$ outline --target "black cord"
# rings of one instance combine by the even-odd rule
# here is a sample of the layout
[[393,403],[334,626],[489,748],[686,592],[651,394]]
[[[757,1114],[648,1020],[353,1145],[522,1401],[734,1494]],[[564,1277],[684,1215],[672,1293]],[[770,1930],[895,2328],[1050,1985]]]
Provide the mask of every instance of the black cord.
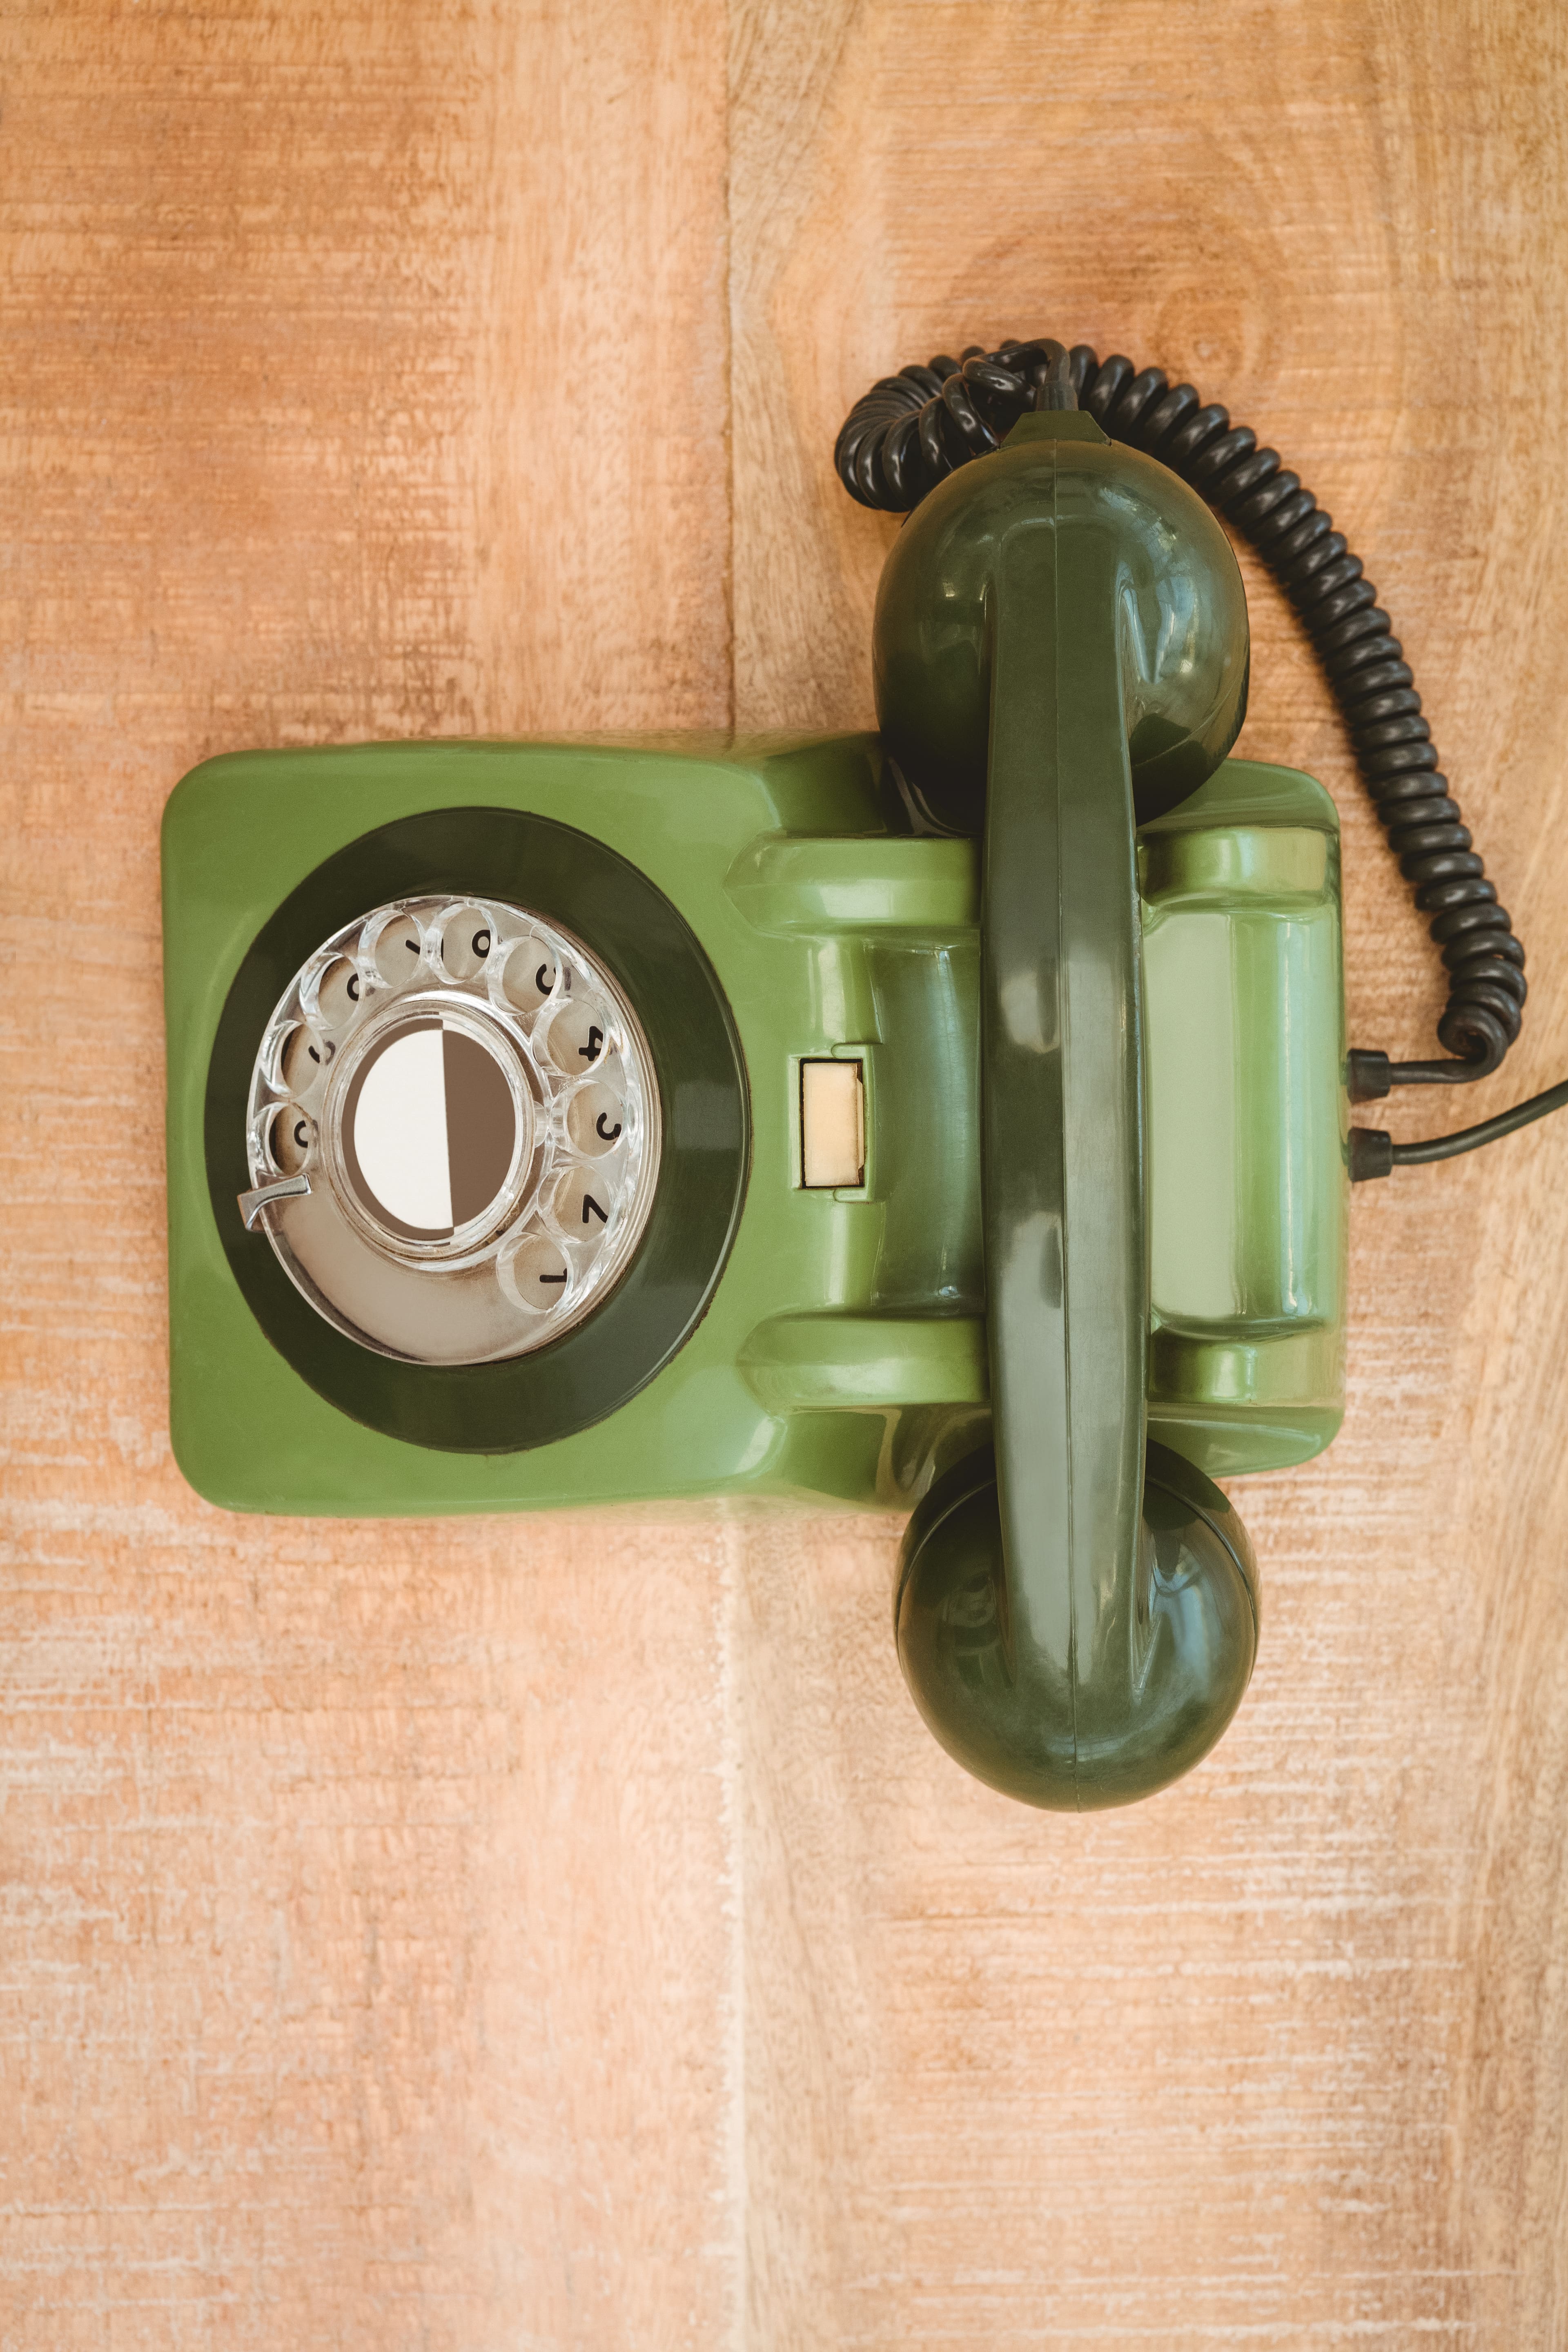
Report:
[[1498,1140],[1568,1105],[1568,1081],[1564,1081],[1489,1119],[1446,1136],[1397,1144],[1384,1130],[1352,1128],[1349,1139],[1349,1171],[1352,1181],[1385,1177],[1396,1167],[1424,1165],[1456,1157]]
[[1497,1140],[1568,1105],[1568,1081],[1564,1081],[1495,1117],[1450,1135],[1393,1146],[1392,1158],[1394,1166],[1422,1165],[1455,1157]]
[[[848,493],[868,508],[909,512],[954,468],[994,449],[1028,407],[1072,405],[1068,388],[1110,437],[1145,451],[1184,478],[1262,557],[1300,614],[1349,731],[1362,777],[1449,974],[1449,994],[1436,1034],[1454,1059],[1394,1064],[1384,1054],[1352,1054],[1352,1097],[1372,1100],[1399,1085],[1468,1083],[1495,1072],[1519,1032],[1525,996],[1524,951],[1447,789],[1410,670],[1361,562],[1295,473],[1218,404],[1205,405],[1195,389],[1116,354],[1100,362],[1091,347],[1007,340],[988,354],[975,345],[879,380],[856,404],[837,440],[834,463]],[[1447,1150],[1396,1147],[1440,1158]]]

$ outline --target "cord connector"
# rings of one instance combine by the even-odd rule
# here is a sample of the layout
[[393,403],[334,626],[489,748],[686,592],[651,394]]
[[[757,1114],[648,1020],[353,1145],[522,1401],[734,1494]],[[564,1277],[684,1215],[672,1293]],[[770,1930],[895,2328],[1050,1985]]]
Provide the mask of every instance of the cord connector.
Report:
[[1381,1051],[1352,1049],[1348,1055],[1348,1086],[1351,1101],[1358,1103],[1379,1099],[1388,1095],[1392,1086],[1392,1066],[1389,1055]]
[[1349,1131],[1349,1173],[1352,1183],[1390,1176],[1394,1164],[1393,1137],[1384,1130],[1353,1127]]

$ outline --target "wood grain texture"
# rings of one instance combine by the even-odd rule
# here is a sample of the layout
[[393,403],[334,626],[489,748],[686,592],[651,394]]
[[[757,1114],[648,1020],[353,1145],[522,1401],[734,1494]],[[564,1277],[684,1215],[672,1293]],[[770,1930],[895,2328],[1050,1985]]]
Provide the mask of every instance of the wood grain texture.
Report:
[[[830,478],[832,433],[865,382],[944,345],[1048,328],[1184,371],[1275,442],[1348,526],[1412,654],[1456,787],[1531,950],[1528,1027],[1484,1111],[1568,1068],[1562,744],[1568,730],[1568,566],[1555,507],[1568,422],[1558,362],[1568,236],[1565,20],[1511,0],[542,0],[345,9],[76,4],[16,9],[0,25],[0,491],[4,510],[4,1501],[0,1589],[0,2339],[9,2347],[492,2347],[1436,2345],[1546,2352],[1568,2342],[1568,1584],[1563,1145],[1551,1129],[1356,1196],[1350,1419],[1326,1459],[1241,1496],[1266,1568],[1264,1649],[1249,1700],[1211,1763],[1149,1807],[1079,1822],[1033,1817],[968,1782],[926,1738],[900,1687],[889,1630],[894,1528],[879,1521],[332,1525],[227,1518],[184,1489],[166,1441],[156,818],[180,772],[221,748],[438,731],[865,722],[870,598],[892,526],[852,509]],[[1321,774],[1345,815],[1352,1033],[1419,1051],[1441,992],[1294,625],[1253,573],[1254,695],[1243,749]],[[1407,1134],[1478,1110],[1415,1101],[1390,1117]]]
[[[185,1490],[166,1444],[157,822],[177,776],[222,747],[446,731],[724,722],[730,681],[724,433],[724,68],[719,16],[567,8],[43,7],[10,23],[0,147],[5,292],[5,1082],[18,1112],[5,1136],[5,1513],[0,1606],[6,1895],[0,1932],[0,2342],[32,2348],[658,2347],[723,2341],[738,2290],[730,2138],[733,1962],[726,1905],[726,1545],[711,1529],[611,1534],[537,1524],[338,1527],[227,1518]],[[663,415],[637,398],[638,370],[680,362],[686,394]],[[584,386],[608,386],[603,429],[585,412]],[[649,318],[626,348],[628,289]]]

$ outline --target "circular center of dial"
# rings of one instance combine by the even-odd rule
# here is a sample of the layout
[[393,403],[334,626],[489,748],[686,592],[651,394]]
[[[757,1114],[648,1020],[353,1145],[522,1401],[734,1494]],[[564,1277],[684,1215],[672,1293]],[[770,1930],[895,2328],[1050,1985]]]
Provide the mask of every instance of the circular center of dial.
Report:
[[376,1039],[354,1072],[344,1105],[342,1132],[346,1170],[361,1204],[379,1223],[413,1241],[437,1242],[506,1205],[510,1180],[528,1145],[523,1096],[502,1065],[510,1050],[498,1034],[493,1046],[483,1034],[437,1016],[418,1015],[394,1024]]

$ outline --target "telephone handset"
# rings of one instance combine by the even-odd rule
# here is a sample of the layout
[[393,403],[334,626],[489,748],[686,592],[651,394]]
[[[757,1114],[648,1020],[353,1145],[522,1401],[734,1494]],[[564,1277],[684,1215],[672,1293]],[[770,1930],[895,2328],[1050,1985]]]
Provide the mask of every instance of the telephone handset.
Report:
[[[918,1508],[904,1546],[898,1605],[900,1651],[913,1694],[939,1738],[984,1780],[1040,1804],[1122,1801],[1173,1779],[1217,1738],[1247,1687],[1256,1643],[1255,1570],[1237,1519],[1164,1448],[1145,1449],[1150,1307],[1137,827],[1174,809],[1218,769],[1245,716],[1249,640],[1244,588],[1226,537],[1195,494],[1152,460],[1117,448],[1087,414],[1058,407],[1024,415],[986,466],[954,474],[917,509],[889,557],[876,614],[876,684],[883,737],[921,810],[945,831],[981,834],[982,1180],[993,1448],[940,1480]],[[998,1628],[994,1672],[974,1673],[975,1614]]]
[[[1568,1100],[1567,1086],[1436,1145],[1352,1128],[1351,1100],[1495,1070],[1520,1024],[1523,954],[1451,802],[1386,614],[1310,491],[1188,385],[1047,341],[938,360],[878,383],[838,437],[838,473],[862,504],[914,510],[886,563],[874,642],[880,734],[710,742],[419,742],[243,754],[206,761],[175,789],[163,824],[173,1444],[193,1485],[230,1508],[370,1516],[742,1496],[910,1512],[897,1580],[897,1648],[920,1710],[951,1753],[994,1786],[1047,1808],[1119,1804],[1162,1786],[1202,1757],[1239,1704],[1257,1649],[1256,1563],[1216,1478],[1302,1463],[1329,1444],[1342,1415],[1348,1181],[1489,1139]],[[1240,573],[1212,508],[1255,541],[1302,611],[1451,979],[1439,1062],[1404,1064],[1344,1047],[1337,815],[1312,779],[1232,755],[1247,698],[1248,631]]]

